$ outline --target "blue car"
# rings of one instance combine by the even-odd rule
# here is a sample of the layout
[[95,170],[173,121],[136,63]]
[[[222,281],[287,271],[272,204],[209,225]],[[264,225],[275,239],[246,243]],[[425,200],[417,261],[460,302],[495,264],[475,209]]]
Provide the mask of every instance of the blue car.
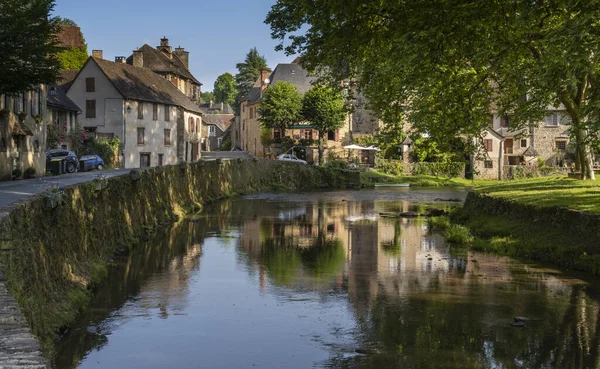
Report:
[[84,155],[80,157],[80,160],[85,160],[85,170],[87,171],[91,170],[96,169],[100,171],[104,169],[104,160],[97,155],[92,155],[94,154],[90,155]]

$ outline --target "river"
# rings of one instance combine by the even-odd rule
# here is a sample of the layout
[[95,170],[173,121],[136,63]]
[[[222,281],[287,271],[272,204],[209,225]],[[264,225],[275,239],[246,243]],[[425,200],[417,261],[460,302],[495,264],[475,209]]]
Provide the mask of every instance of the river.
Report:
[[[128,255],[116,258],[108,280],[97,291],[93,302],[77,324],[56,345],[55,369],[91,368],[411,368],[600,368],[600,282],[586,281],[547,267],[446,245],[442,236],[429,233],[426,218],[390,218],[381,214],[452,207],[466,195],[461,191],[390,189],[292,194],[259,194],[224,201],[208,206],[205,211],[173,226],[162,229]],[[516,317],[526,317],[524,326],[513,325]]]

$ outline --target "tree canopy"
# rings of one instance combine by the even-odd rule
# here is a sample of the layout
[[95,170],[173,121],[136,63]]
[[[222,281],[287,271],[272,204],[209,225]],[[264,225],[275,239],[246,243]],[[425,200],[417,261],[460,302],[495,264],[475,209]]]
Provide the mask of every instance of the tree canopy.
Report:
[[256,81],[260,76],[263,69],[269,71],[265,57],[260,55],[256,47],[255,47],[250,50],[246,56],[245,61],[236,65],[238,72],[235,77],[238,93],[235,105],[238,110],[240,101],[247,95],[249,91],[254,85]]
[[326,132],[338,130],[344,123],[347,111],[343,95],[339,92],[330,87],[320,85],[316,85],[306,92],[303,99],[302,116],[306,122],[310,122],[312,128],[319,132],[319,164],[322,164],[323,158],[323,138]]
[[73,20],[69,18],[63,18],[59,16],[55,18],[56,23],[60,25],[74,26],[78,26],[78,24]]
[[277,49],[285,49],[288,54],[301,53],[304,67],[326,73],[334,80],[354,80],[370,100],[372,108],[387,122],[402,114],[416,129],[427,133],[442,147],[448,138],[460,135],[477,136],[489,122],[489,112],[514,115],[510,126],[515,129],[527,128],[544,117],[548,109],[565,108],[571,123],[570,133],[577,146],[577,159],[585,177],[593,177],[591,147],[600,128],[600,92],[598,60],[600,53],[600,0],[578,1],[493,1],[383,0],[375,2],[331,0],[278,0],[265,20],[271,27],[273,37],[282,41]]
[[201,92],[200,95],[200,99],[201,103],[210,103],[212,100],[214,103],[215,98],[213,92],[209,91],[205,92]]
[[56,36],[57,24],[49,17],[54,7],[54,0],[3,0],[0,5],[0,47],[4,52],[0,62],[0,94],[15,94],[38,88],[40,84],[50,84],[56,81],[59,70],[59,63],[55,55],[58,50]]
[[237,93],[237,89],[236,85],[235,80],[232,74],[228,73],[224,73],[218,77],[214,84],[214,89],[213,91],[216,104],[217,103],[234,104]]
[[284,129],[289,128],[292,124],[296,123],[301,119],[302,97],[297,88],[292,84],[286,81],[280,81],[269,87],[264,91],[264,95],[258,110],[262,126],[271,129]]

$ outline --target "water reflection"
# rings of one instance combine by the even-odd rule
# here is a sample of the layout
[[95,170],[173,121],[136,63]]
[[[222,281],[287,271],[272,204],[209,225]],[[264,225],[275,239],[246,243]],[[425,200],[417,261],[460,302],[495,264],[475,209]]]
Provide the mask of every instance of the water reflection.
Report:
[[[127,257],[119,259],[110,280],[99,291],[91,309],[57,347],[56,368],[157,368],[166,367],[189,368],[304,368],[313,366],[336,368],[600,368],[600,307],[596,284],[562,276],[558,272],[505,258],[448,249],[441,236],[429,233],[425,219],[381,218],[380,214],[413,211],[422,212],[432,204],[410,202],[458,197],[450,193],[418,193],[387,191],[364,191],[293,195],[264,195],[225,201],[207,208],[202,216],[162,231]],[[513,318],[523,316],[529,319],[525,327],[512,327]]]

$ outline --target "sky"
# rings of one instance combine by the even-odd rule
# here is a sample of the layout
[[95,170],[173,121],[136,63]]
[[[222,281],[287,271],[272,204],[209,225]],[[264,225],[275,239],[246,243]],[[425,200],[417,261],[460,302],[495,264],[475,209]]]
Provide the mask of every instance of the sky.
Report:
[[264,19],[276,0],[83,0],[56,0],[54,15],[72,19],[79,25],[86,40],[89,54],[93,50],[103,50],[105,59],[114,61],[114,56],[130,56],[133,50],[146,44],[155,47],[159,45],[161,37],[166,36],[173,48],[180,46],[190,53],[190,71],[203,84],[202,91],[212,91],[214,82],[219,75],[228,72],[237,74],[236,64],[244,61],[246,54],[254,45],[265,58],[272,69],[279,63],[290,63],[295,57],[288,57],[282,52],[274,52],[277,41],[271,39],[269,26],[264,23]]

